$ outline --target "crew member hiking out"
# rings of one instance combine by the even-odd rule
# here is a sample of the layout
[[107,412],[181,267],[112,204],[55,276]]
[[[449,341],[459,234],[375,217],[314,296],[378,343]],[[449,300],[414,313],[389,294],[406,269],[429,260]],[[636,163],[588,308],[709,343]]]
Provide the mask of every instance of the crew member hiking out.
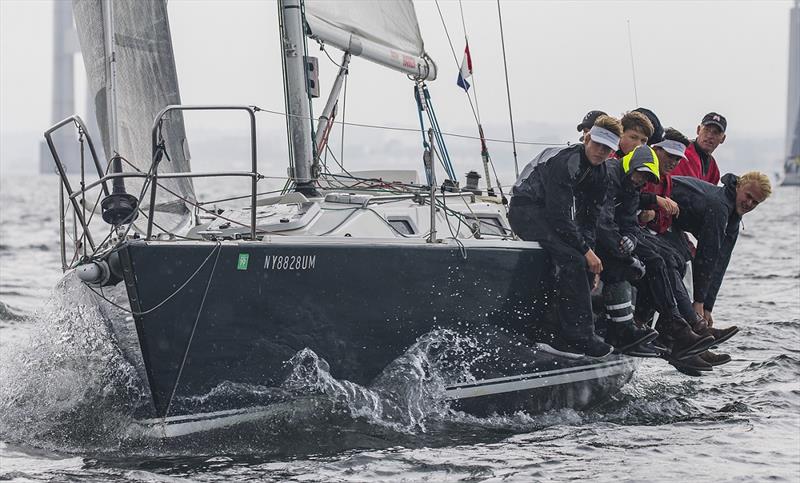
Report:
[[[654,152],[648,146],[640,146],[620,159],[610,159],[606,161],[609,183],[605,201],[598,224],[598,251],[605,268],[601,276],[603,283],[603,299],[606,311],[607,328],[606,341],[615,346],[618,352],[645,357],[654,357],[659,355],[646,345],[658,336],[657,332],[647,327],[639,327],[634,324],[632,298],[630,282],[642,278],[646,273],[645,265],[634,253],[638,244],[637,233],[639,229],[636,216],[639,204],[639,192],[647,180],[658,181],[658,162]],[[651,258],[647,261],[652,264],[658,261]]]
[[525,167],[513,188],[508,220],[516,234],[524,240],[537,241],[548,253],[554,267],[560,332],[553,345],[560,350],[601,358],[611,353],[614,349],[595,334],[591,300],[591,284],[604,269],[593,249],[598,212],[604,200],[607,180],[604,160],[617,149],[622,128],[618,120],[608,116],[601,116],[586,135],[582,144],[546,149]]
[[738,237],[740,223],[743,215],[753,210],[771,195],[771,185],[768,177],[761,172],[749,172],[739,177],[729,173],[722,177],[723,186],[717,186],[692,177],[672,177],[672,197],[680,207],[680,216],[673,221],[673,226],[690,233],[697,239],[697,250],[692,263],[694,310],[701,315],[709,327],[714,327],[712,311],[734,247]]
[[[730,338],[739,330],[735,327],[724,329],[708,329],[694,310],[691,299],[683,282],[686,265],[691,255],[682,237],[674,238],[684,246],[671,244],[668,238],[676,235],[670,231],[673,217],[678,215],[679,210],[675,210],[669,205],[652,202],[653,216],[646,217],[649,223],[639,236],[641,244],[648,245],[664,259],[671,288],[679,313],[690,325],[695,333],[702,336],[713,336],[715,344],[719,344]],[[659,160],[660,183],[647,183],[642,194],[643,201],[646,194],[675,203],[670,199],[672,184],[670,172],[685,157],[685,150],[690,141],[676,129],[668,128],[663,141],[652,146]],[[668,357],[669,362],[682,372],[692,375],[699,375],[699,371],[710,371],[713,367],[730,361],[730,357],[724,354],[716,354],[706,351],[697,355],[678,360]],[[651,294],[646,283],[638,287],[635,317],[638,323],[649,325],[655,311],[654,302],[659,294]],[[644,219],[641,212],[640,221]]]

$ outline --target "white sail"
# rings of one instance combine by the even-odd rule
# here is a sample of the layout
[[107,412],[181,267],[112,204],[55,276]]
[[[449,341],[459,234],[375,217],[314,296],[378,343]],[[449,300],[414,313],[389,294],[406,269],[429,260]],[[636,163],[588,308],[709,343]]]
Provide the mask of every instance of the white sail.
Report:
[[335,2],[327,0],[305,0],[305,19],[310,30],[309,35],[314,38],[357,56],[361,56],[371,61],[422,79],[433,80],[436,76],[436,66],[425,52],[415,10],[411,0],[340,0]]
[[[107,63],[110,59],[105,45],[104,9],[109,3],[102,0],[73,0],[73,10],[91,94],[94,99],[95,110],[105,152],[111,157],[113,149],[133,166],[123,163],[123,171],[149,171],[152,160],[151,131],[154,119],[158,112],[168,105],[181,104],[172,44],[165,0],[113,0],[113,45],[116,72],[114,86],[116,106],[116,127],[109,113]],[[166,231],[177,231],[191,220],[191,212],[182,198],[195,201],[193,186],[189,179],[159,180],[160,187],[156,200],[155,223]],[[162,126],[169,161],[165,157],[159,166],[159,173],[190,171],[189,158],[183,119],[179,113],[172,113]],[[125,181],[127,192],[139,197],[142,184],[141,179],[129,179]],[[140,205],[146,214],[149,201],[149,193],[140,199]],[[140,215],[138,224],[145,222]]]
[[796,0],[790,16],[789,73],[786,136],[786,161],[795,162],[800,156],[800,1]]

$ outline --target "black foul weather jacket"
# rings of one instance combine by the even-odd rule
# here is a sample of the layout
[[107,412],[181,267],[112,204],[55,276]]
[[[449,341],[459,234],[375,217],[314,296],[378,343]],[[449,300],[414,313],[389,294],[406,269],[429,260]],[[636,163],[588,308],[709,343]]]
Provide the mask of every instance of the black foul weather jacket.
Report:
[[531,204],[543,210],[547,222],[563,242],[583,255],[594,246],[596,224],[599,211],[605,197],[607,178],[605,165],[592,166],[585,154],[585,147],[582,143],[566,147],[559,147],[546,149],[530,162],[524,169],[512,190],[512,201]]
[[738,177],[729,173],[722,177],[723,186],[717,186],[693,177],[676,176],[671,178],[673,182],[672,199],[680,206],[680,215],[672,222],[676,227],[694,235],[697,240],[697,250],[693,263],[693,293],[695,302],[702,302],[706,310],[712,310],[738,236],[741,218],[736,211],[736,189]]
[[658,179],[658,163],[656,154],[648,146],[643,146],[636,149],[621,159],[611,158],[605,162],[607,169],[609,181],[605,201],[601,210],[597,231],[597,243],[604,253],[622,259],[630,258],[620,253],[620,242],[623,235],[635,238],[639,230],[637,215],[640,205],[640,189],[635,188],[628,178],[632,172],[646,168]]

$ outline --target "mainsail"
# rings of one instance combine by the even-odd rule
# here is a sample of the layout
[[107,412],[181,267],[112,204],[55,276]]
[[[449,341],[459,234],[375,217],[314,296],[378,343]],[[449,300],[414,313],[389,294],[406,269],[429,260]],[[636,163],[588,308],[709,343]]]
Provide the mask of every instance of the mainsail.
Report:
[[[148,172],[153,159],[151,133],[154,117],[167,105],[180,104],[180,98],[175,63],[165,0],[125,1],[113,0],[113,49],[115,57],[116,146],[112,146],[113,132],[112,120],[109,115],[107,89],[109,82],[106,69],[109,58],[105,43],[104,10],[110,3],[103,0],[73,0],[73,11],[91,93],[94,97],[95,110],[105,152],[111,157],[114,148],[129,163],[123,163],[123,170]],[[195,199],[192,182],[188,179],[159,180],[154,219],[154,230],[175,232],[185,228],[192,217],[185,200],[193,203]],[[183,118],[180,113],[171,113],[163,123],[162,132],[168,158],[163,159],[158,169],[159,173],[191,171]],[[140,197],[142,179],[127,178],[126,183],[127,192]],[[146,214],[149,201],[149,194],[140,198],[140,207]]]
[[341,0],[336,2],[325,0],[308,0],[304,1],[305,17],[311,37],[333,45],[356,56],[361,56],[371,61],[408,74],[419,79],[433,80],[436,76],[436,66],[426,54],[412,0]]

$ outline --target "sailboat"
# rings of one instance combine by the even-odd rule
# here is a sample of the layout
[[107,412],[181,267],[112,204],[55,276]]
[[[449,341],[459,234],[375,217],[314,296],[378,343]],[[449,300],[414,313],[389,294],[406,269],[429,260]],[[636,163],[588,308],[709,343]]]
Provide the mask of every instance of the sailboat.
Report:
[[780,185],[789,186],[800,186],[800,0],[795,0],[795,4],[790,13],[790,32],[788,90],[786,137],[786,148],[784,162],[784,176]]
[[[65,204],[71,205],[79,232],[72,262],[61,245],[65,270],[72,270],[102,298],[130,312],[139,343],[131,348],[141,360],[153,401],[139,421],[160,437],[175,437],[253,420],[293,401],[281,389],[297,358],[312,351],[335,378],[368,387],[386,367],[421,339],[441,331],[471,340],[452,373],[443,375],[444,395],[453,408],[477,414],[543,410],[561,406],[584,407],[606,398],[628,381],[638,365],[633,359],[615,355],[599,359],[557,352],[546,344],[553,336],[549,299],[557,296],[548,287],[550,271],[547,255],[537,243],[521,241],[511,232],[502,198],[479,190],[475,175],[461,188],[441,136],[425,83],[437,78],[437,66],[425,51],[412,0],[356,1],[278,0],[287,122],[291,151],[286,191],[267,197],[258,193],[259,170],[256,141],[256,106],[181,106],[165,1],[74,0],[74,12],[108,162],[100,163],[90,135],[77,116],[66,119],[46,132],[47,141],[55,130],[75,125],[85,137],[99,179],[72,188],[51,142],[51,149],[62,179]],[[328,173],[319,164],[350,57],[358,56],[407,76],[416,90],[420,119],[426,118],[422,182],[416,170],[378,169],[367,172]],[[192,173],[182,114],[189,110],[238,111],[248,115],[251,139],[251,170],[243,172]],[[313,90],[319,90],[305,44],[308,38],[343,51],[339,72],[320,117],[311,116]],[[212,210],[197,202],[192,180],[208,176],[247,178],[252,190],[241,197],[246,206]],[[97,196],[108,235],[101,242],[93,235],[91,197]],[[124,294],[124,304],[107,298],[102,287],[118,287]],[[230,386],[264,388],[244,395],[219,390]]]

